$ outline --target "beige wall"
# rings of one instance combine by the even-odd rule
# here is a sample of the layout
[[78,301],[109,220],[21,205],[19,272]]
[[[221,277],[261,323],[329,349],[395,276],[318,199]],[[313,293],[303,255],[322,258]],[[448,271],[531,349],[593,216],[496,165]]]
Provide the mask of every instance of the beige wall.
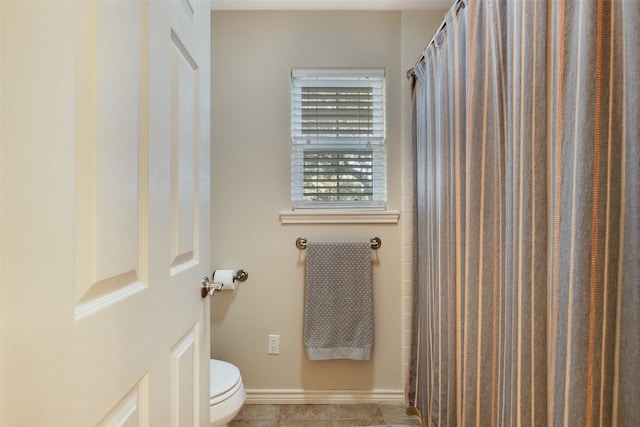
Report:
[[[212,356],[232,362],[240,368],[249,395],[290,392],[288,396],[308,395],[319,392],[356,390],[354,399],[386,395],[402,397],[407,333],[406,228],[410,227],[401,211],[399,224],[281,225],[278,213],[290,207],[289,75],[291,67],[386,67],[387,78],[388,209],[403,210],[407,203],[402,191],[406,180],[404,154],[403,94],[406,69],[403,65],[406,12],[299,12],[285,11],[212,12],[212,262],[214,268],[246,268],[250,278],[236,290],[216,294],[212,301]],[[302,340],[302,328],[304,297],[304,252],[295,248],[295,239],[302,235],[312,240],[347,239],[367,239],[376,234],[383,242],[374,262],[375,340],[372,361],[307,361]],[[280,355],[267,355],[267,334],[280,334]]]

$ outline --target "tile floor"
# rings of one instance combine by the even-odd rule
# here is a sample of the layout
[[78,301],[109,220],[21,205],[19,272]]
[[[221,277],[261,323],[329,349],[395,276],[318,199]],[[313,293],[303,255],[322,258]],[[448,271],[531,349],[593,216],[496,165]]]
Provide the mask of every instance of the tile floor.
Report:
[[404,404],[378,404],[369,403],[365,404],[304,404],[300,405],[290,404],[277,405],[261,404],[245,404],[240,412],[229,425],[229,427],[342,427],[365,426],[421,426],[419,418],[413,415],[407,415]]

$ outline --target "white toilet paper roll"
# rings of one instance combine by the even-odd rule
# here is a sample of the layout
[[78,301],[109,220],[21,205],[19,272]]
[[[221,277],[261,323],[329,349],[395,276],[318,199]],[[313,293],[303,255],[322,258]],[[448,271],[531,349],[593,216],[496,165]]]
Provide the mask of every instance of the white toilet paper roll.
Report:
[[235,274],[234,270],[226,269],[221,270],[219,269],[214,271],[213,282],[216,283],[223,283],[223,290],[231,290],[235,289],[235,283],[234,278]]

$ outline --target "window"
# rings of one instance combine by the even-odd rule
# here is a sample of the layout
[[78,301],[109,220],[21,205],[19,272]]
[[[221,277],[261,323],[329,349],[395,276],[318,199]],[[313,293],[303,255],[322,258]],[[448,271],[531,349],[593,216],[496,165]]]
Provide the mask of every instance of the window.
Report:
[[319,208],[384,207],[386,202],[385,107],[384,69],[293,69],[291,82],[292,182],[292,202],[294,208]]

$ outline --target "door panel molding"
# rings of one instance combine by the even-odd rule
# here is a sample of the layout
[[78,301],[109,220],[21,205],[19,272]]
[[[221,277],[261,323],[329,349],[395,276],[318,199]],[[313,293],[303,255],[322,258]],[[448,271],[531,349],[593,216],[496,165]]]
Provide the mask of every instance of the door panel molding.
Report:
[[126,426],[137,427],[145,427],[149,426],[149,396],[148,375],[145,375],[136,386],[129,391],[123,398],[105,417],[97,426],[101,427]]
[[199,181],[199,118],[199,66],[173,28],[170,34],[172,52],[171,57],[171,74],[170,78],[171,96],[171,181],[172,214],[171,223],[172,248],[170,272],[173,276],[186,268],[197,265],[199,256],[198,252],[200,235],[199,218],[199,202],[200,198]]
[[76,180],[76,273],[74,318],[78,320],[110,306],[146,288],[148,281],[148,208],[149,204],[148,75],[148,11],[145,3],[118,2],[82,2],[78,4],[77,49],[76,129],[77,147],[75,165],[81,179]]
[[196,323],[174,345],[171,350],[171,373],[172,383],[171,390],[172,426],[177,427],[191,425],[199,425],[199,403],[200,399],[199,382],[195,381],[196,378],[200,378],[200,351],[199,344],[200,324]]

